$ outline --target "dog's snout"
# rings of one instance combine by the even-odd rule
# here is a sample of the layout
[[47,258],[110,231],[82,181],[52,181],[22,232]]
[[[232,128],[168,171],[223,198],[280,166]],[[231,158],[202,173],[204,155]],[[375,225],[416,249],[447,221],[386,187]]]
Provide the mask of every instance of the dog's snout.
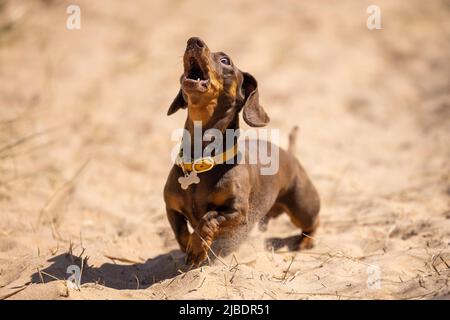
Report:
[[187,44],[187,48],[190,49],[201,49],[206,46],[205,45],[205,44],[200,38],[196,37],[192,37],[188,40]]

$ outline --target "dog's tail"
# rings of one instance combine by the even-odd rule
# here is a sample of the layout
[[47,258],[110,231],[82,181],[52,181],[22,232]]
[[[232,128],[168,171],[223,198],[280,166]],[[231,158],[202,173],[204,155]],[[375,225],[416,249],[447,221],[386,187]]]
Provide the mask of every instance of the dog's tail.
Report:
[[297,139],[297,135],[299,128],[298,126],[294,126],[291,130],[291,131],[289,135],[289,142],[288,151],[293,154],[295,153],[296,143]]

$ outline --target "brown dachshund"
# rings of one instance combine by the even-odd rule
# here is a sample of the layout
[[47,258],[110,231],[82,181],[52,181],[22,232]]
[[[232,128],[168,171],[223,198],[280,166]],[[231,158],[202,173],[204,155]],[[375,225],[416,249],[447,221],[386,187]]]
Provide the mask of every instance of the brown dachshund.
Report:
[[[198,265],[207,260],[209,250],[221,254],[215,249],[219,243],[219,250],[225,248],[226,240],[235,240],[239,243],[257,222],[264,228],[270,218],[275,217],[284,212],[288,214],[293,224],[303,231],[297,236],[291,237],[288,244],[291,249],[302,249],[311,248],[313,244],[313,235],[318,225],[318,216],[320,205],[318,193],[300,164],[292,153],[265,142],[278,149],[279,159],[279,170],[273,175],[262,175],[260,169],[263,164],[257,163],[251,164],[246,161],[231,163],[224,161],[240,156],[233,148],[208,160],[197,161],[183,158],[174,165],[170,172],[164,190],[164,199],[166,204],[167,216],[182,251],[186,253],[186,263]],[[203,132],[212,128],[219,129],[228,145],[231,141],[225,134],[225,129],[239,129],[239,113],[242,111],[244,121],[251,127],[263,127],[269,122],[269,117],[259,103],[258,88],[255,78],[248,73],[240,71],[226,54],[221,52],[211,52],[203,40],[193,37],[188,40],[183,60],[184,64],[184,72],[180,79],[181,89],[168,110],[169,116],[181,108],[186,109],[188,113],[184,128],[194,137],[194,123],[201,123]],[[191,172],[195,170],[195,177],[186,186],[182,180],[191,178]],[[233,137],[231,145],[237,144],[237,137]],[[193,230],[192,234],[188,228],[188,222]]]

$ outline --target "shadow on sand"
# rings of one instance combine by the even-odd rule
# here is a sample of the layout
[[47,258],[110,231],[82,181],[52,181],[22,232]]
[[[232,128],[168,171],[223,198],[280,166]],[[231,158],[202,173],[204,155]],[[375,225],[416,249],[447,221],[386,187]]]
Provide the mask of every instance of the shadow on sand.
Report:
[[[97,283],[104,286],[120,290],[145,289],[157,282],[172,278],[178,275],[182,272],[187,272],[190,268],[185,264],[184,255],[180,250],[173,250],[167,253],[159,255],[142,263],[127,264],[105,263],[97,268],[90,265],[84,261],[81,279],[81,284],[90,283]],[[53,264],[46,268],[38,271],[31,276],[31,283],[45,283],[57,280],[68,279],[71,274],[66,272],[68,267],[72,265],[76,265],[81,268],[82,262],[80,258],[69,253],[64,253],[47,260]],[[273,249],[278,250],[285,246],[289,250],[295,250],[299,242],[300,236],[294,236],[285,238],[270,238],[266,239],[266,249]],[[226,248],[223,245],[221,249]]]
[[[189,269],[184,262],[184,254],[179,250],[173,250],[168,253],[160,255],[143,263],[129,264],[125,264],[105,263],[97,268],[84,264],[81,279],[81,284],[88,283],[97,283],[107,287],[121,290],[126,289],[144,289],[159,281],[172,278]],[[65,272],[70,265],[74,265],[81,266],[81,259],[68,253],[64,253],[47,260],[53,263],[48,267],[37,272],[32,275],[31,280],[34,283],[50,282],[59,279],[66,279],[71,275]]]

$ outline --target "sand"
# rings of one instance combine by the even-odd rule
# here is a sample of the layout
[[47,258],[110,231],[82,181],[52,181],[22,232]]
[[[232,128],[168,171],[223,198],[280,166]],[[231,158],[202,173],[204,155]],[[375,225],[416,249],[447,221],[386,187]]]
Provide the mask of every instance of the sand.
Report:
[[[367,30],[366,25],[368,1],[281,1],[195,1],[77,1],[81,8],[81,30],[67,30],[66,23],[68,1],[0,1],[0,297],[11,299],[421,299],[450,298],[450,90],[450,9],[446,1],[377,1],[382,13],[382,30]],[[255,230],[236,252],[201,268],[188,270],[166,218],[162,190],[171,165],[172,131],[182,126],[186,115],[183,111],[166,118],[167,108],[177,93],[186,39],[195,35],[205,40],[211,49],[226,51],[241,69],[251,72],[259,82],[261,102],[272,119],[269,128],[281,129],[281,146],[286,147],[289,130],[296,124],[300,129],[296,153],[322,196],[321,223],[314,249],[298,252],[264,250],[264,239],[289,236],[299,233],[284,214],[270,223],[266,233]],[[71,264],[82,268],[80,289],[68,287],[66,269]]]

